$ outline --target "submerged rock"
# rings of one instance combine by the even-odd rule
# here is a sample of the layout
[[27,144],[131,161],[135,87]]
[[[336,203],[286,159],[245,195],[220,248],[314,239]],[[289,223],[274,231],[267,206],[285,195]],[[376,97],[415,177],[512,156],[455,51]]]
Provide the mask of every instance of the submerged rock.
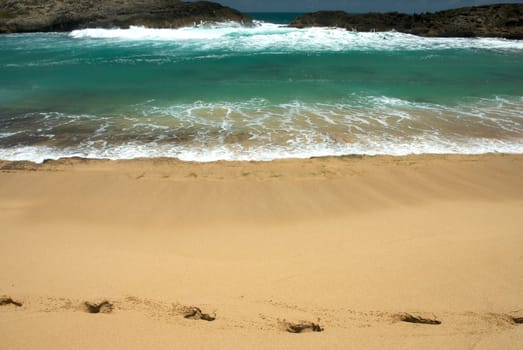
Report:
[[349,30],[365,32],[376,31],[389,31],[394,30],[405,33],[429,37],[500,37],[512,39],[523,39],[523,4],[498,4],[484,6],[460,8],[432,13],[427,13],[410,15],[395,12],[387,13],[352,14],[341,11],[323,11],[306,14],[295,19],[289,26],[298,28],[313,27],[337,27]]
[[3,0],[0,4],[0,33],[47,32],[60,32],[86,28],[127,28],[131,26],[144,26],[158,28],[175,28],[203,23],[212,23],[232,21],[248,25],[252,24],[252,18],[236,10],[211,2],[204,1],[192,2],[184,2],[177,0],[28,0]]

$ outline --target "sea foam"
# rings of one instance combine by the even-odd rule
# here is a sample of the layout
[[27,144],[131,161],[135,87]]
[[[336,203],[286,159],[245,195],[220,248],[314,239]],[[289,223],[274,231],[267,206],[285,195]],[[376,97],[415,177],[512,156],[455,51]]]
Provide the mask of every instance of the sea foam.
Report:
[[[152,101],[136,106],[132,116],[103,118],[87,115],[71,115],[59,113],[46,113],[29,117],[42,126],[38,136],[34,130],[20,131],[15,141],[26,131],[28,139],[35,137],[35,145],[0,148],[0,159],[41,161],[45,159],[76,156],[92,158],[125,159],[141,157],[172,157],[187,161],[246,160],[265,161],[284,158],[302,158],[353,154],[366,155],[448,154],[523,153],[523,120],[521,100],[501,98],[473,100],[455,107],[435,104],[415,102],[383,96],[356,96],[343,103],[308,103],[296,101],[273,105],[262,99],[234,102],[180,104],[161,106]],[[74,137],[60,132],[64,127],[80,130]],[[5,134],[0,143],[9,143],[9,135]],[[48,137],[49,141],[42,145],[42,137]]]
[[336,145],[319,143],[309,144],[302,144],[298,147],[268,146],[262,146],[247,148],[236,148],[228,146],[204,147],[199,148],[170,145],[160,145],[156,143],[115,145],[102,149],[81,145],[76,147],[64,148],[41,146],[20,147],[15,149],[0,149],[0,159],[11,161],[27,160],[40,163],[47,159],[55,159],[71,157],[80,157],[100,159],[123,159],[169,157],[186,161],[207,162],[224,160],[229,161],[269,161],[279,159],[295,158],[302,159],[313,157],[356,155],[391,155],[396,156],[426,154],[475,154],[496,153],[519,154],[523,153],[523,142],[519,141],[511,142],[477,138],[479,139],[468,139],[461,142],[452,142],[441,140],[419,139],[418,142],[405,143],[383,140],[364,142],[359,142],[348,145]]
[[523,50],[523,41],[494,38],[424,38],[412,35],[395,32],[353,32],[338,28],[312,28],[300,29],[285,27],[268,23],[259,23],[253,27],[245,27],[227,24],[213,27],[188,27],[176,29],[157,29],[141,27],[132,27],[128,29],[87,29],[73,31],[70,36],[76,39],[97,39],[135,41],[160,41],[176,43],[189,48],[205,50],[226,48],[237,51],[258,51],[262,50],[279,51],[322,51],[405,50],[479,49],[500,49]]

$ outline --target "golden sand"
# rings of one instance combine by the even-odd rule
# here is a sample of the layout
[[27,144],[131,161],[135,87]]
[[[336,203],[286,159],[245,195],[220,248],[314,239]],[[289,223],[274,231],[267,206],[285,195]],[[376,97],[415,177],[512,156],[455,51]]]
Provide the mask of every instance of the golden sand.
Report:
[[0,347],[4,349],[432,349],[523,349],[523,326],[515,321],[523,315],[523,155],[485,155],[475,156],[342,157],[264,162],[191,163],[168,159],[117,161],[66,159],[37,165],[23,162],[0,162],[0,296]]

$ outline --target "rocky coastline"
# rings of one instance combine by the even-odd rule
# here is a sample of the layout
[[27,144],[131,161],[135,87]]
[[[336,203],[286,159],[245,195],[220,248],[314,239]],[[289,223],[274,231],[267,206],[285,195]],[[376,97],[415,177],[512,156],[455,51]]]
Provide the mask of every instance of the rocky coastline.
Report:
[[428,37],[500,37],[510,39],[523,39],[523,4],[498,4],[494,5],[461,8],[431,13],[415,14],[411,15],[394,12],[390,13],[379,13],[353,14],[341,11],[322,11],[306,14],[297,18],[291,23],[290,27],[302,28],[311,27],[338,27],[353,31],[367,32],[376,31],[389,31],[394,30],[405,33]]
[[143,26],[159,28],[175,28],[194,25],[202,22],[211,23],[231,21],[252,25],[252,17],[231,8],[215,3],[206,1],[190,2],[184,2],[177,0],[85,0],[81,1],[73,0],[3,0],[0,4],[0,33],[57,32],[62,32],[94,27],[101,28],[126,28],[130,26]]
[[[252,17],[237,10],[208,1],[186,2],[177,0],[4,0],[0,4],[0,33],[63,32],[87,28],[127,28],[131,26],[143,26],[157,28],[178,28],[203,23],[213,23],[231,21],[247,25],[253,25]],[[501,37],[509,39],[523,39],[523,4],[497,4],[493,5],[460,8],[431,13],[407,14],[397,12],[356,14],[342,11],[322,11],[304,14],[291,22],[289,26],[297,28],[316,27],[336,27],[358,32],[385,31],[395,31],[427,37]]]

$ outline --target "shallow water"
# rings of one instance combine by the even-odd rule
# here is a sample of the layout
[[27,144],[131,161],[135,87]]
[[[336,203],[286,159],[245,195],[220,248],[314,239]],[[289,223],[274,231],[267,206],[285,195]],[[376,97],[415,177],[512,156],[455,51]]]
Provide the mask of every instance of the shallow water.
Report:
[[217,26],[176,29],[92,29],[63,34],[0,35],[0,159],[39,161],[66,156],[122,158],[167,156],[196,161],[227,160],[268,160],[277,158],[353,154],[389,154],[523,152],[523,41],[491,39],[424,38],[398,33],[356,33],[338,29],[316,28],[300,30],[260,21],[255,28],[244,28],[232,23]]

